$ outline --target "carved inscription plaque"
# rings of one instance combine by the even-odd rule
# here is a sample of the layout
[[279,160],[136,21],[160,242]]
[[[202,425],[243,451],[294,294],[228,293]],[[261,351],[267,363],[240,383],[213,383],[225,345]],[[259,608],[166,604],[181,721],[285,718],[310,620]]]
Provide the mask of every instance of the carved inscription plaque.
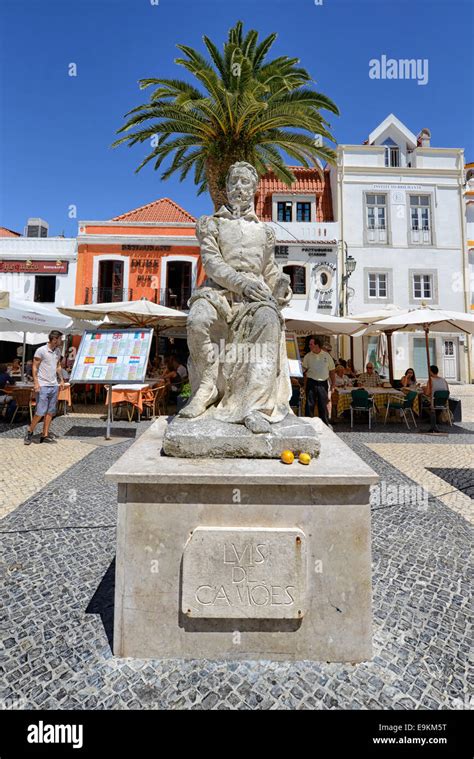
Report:
[[301,619],[305,613],[306,595],[306,537],[301,530],[294,528],[247,528],[198,527],[192,533],[184,549],[182,580],[182,612],[191,618]]

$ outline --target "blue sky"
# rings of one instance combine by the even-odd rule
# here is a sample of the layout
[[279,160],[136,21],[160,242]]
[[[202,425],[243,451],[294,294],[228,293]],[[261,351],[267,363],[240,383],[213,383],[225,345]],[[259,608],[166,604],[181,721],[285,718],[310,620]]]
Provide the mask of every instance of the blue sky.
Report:
[[[416,134],[424,127],[432,129],[432,146],[465,148],[467,160],[474,161],[473,63],[471,46],[474,2],[468,0],[325,0],[318,6],[313,0],[161,0],[155,5],[156,0],[0,0],[0,225],[22,232],[28,216],[41,216],[50,223],[50,234],[77,235],[77,220],[106,219],[167,195],[196,215],[211,208],[207,194],[197,198],[191,176],[183,184],[174,178],[162,183],[150,164],[137,175],[134,170],[144,155],[145,146],[109,148],[126,112],[147,98],[136,86],[140,78],[158,76],[181,79],[187,73],[173,63],[178,42],[202,49],[202,34],[208,34],[220,47],[230,27],[239,19],[265,36],[275,30],[279,35],[271,54],[297,56],[316,80],[318,89],[336,101],[342,116],[329,118],[339,143],[360,143],[392,111]],[[411,80],[374,80],[369,77],[369,60],[385,55],[394,58],[429,59],[429,81],[425,86]],[[77,77],[68,76],[69,63],[77,64]],[[68,217],[70,206],[77,207],[77,219]]]

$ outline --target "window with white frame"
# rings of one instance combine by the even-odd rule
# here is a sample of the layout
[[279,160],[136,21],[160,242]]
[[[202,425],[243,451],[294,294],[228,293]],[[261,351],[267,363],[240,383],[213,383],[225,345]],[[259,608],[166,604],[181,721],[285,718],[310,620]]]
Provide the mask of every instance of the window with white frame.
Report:
[[387,274],[385,273],[370,272],[368,275],[368,294],[369,298],[387,298]]
[[432,275],[428,274],[413,274],[413,299],[432,299],[433,295],[433,280]]
[[366,226],[368,242],[374,242],[378,243],[387,241],[387,217],[386,200],[387,196],[384,194],[374,194],[368,193],[366,196]]
[[389,137],[383,144],[385,148],[385,167],[400,167],[400,149],[398,145]]
[[431,243],[431,220],[430,195],[410,195],[410,202],[411,243]]

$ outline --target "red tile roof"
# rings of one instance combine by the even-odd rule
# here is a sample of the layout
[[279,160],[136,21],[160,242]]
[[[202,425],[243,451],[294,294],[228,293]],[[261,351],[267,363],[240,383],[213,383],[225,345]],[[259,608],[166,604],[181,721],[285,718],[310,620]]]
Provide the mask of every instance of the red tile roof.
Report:
[[0,237],[17,237],[21,236],[21,234],[4,227],[0,227]]
[[190,214],[169,198],[162,198],[153,202],[123,214],[113,218],[112,221],[132,221],[155,222],[178,222],[193,223],[197,220]]
[[307,168],[299,166],[289,166],[296,178],[296,182],[289,186],[277,178],[272,171],[260,178],[256,200],[256,214],[262,221],[272,221],[272,195],[279,193],[288,195],[297,194],[306,194],[310,197],[316,196],[317,217],[315,221],[322,222],[333,221],[333,212],[330,182],[328,169],[324,169],[321,176],[316,168]]

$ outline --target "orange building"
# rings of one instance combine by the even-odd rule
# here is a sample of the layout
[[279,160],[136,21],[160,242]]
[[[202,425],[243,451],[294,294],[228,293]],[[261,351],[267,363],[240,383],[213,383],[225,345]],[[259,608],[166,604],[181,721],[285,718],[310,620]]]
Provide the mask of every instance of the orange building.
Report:
[[157,303],[185,310],[191,291],[204,279],[199,256],[199,247],[195,234],[195,218],[169,198],[163,198],[116,217],[109,221],[79,221],[77,271],[75,301],[77,305],[137,299],[144,297]]

